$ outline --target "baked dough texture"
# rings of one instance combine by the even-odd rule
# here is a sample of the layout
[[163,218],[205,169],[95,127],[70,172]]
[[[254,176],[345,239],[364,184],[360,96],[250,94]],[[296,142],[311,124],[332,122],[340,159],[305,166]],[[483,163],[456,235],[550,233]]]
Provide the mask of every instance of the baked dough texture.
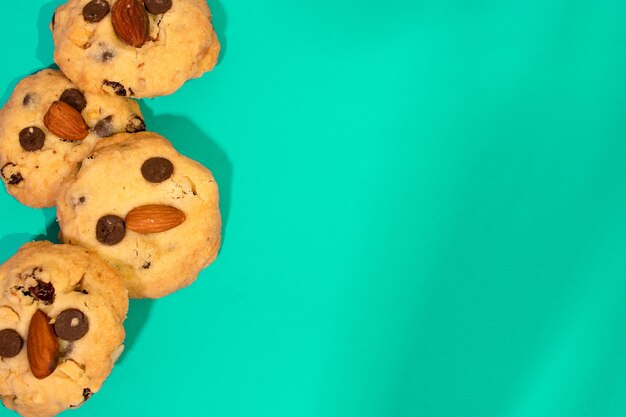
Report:
[[[131,298],[159,298],[191,284],[202,269],[215,260],[220,246],[221,232],[218,186],[210,171],[199,163],[179,154],[165,138],[153,132],[143,132],[135,134],[120,134],[101,140],[91,155],[85,159],[79,171],[67,179],[63,186],[57,204],[57,213],[63,242],[83,246],[98,253],[122,275]],[[137,215],[130,221],[131,213],[147,206],[178,213],[178,220],[185,219],[167,230],[145,231],[132,226],[141,215]],[[153,211],[139,224],[145,226],[163,222],[163,218]]]
[[[24,417],[50,417],[68,408],[78,407],[100,389],[122,351],[125,334],[123,324],[128,308],[127,293],[118,274],[94,253],[83,248],[69,245],[56,245],[49,242],[40,241],[25,244],[18,252],[0,267],[0,333],[22,339],[23,344],[8,355],[11,346],[6,337],[0,337],[0,396],[5,407],[15,410]],[[58,362],[52,373],[42,379],[34,376],[27,354],[31,341],[29,329],[35,315],[45,313],[58,339]]]
[[[98,140],[103,136],[111,135],[115,133],[145,130],[145,124],[138,104],[130,99],[98,93],[82,92],[58,70],[46,69],[24,79],[18,83],[8,101],[0,111],[0,174],[8,192],[23,204],[33,207],[49,207],[54,206],[59,187],[62,182],[92,150]],[[44,117],[54,102],[62,99],[72,102],[83,100],[85,107],[79,112],[89,129],[86,137],[81,140],[65,140],[50,131],[44,123]]]
[[121,39],[115,32],[112,21],[112,11],[117,0],[97,0],[110,6],[111,11],[95,22],[88,21],[83,13],[90,0],[70,0],[57,8],[51,26],[55,48],[54,60],[64,73],[85,91],[102,92],[139,98],[167,95],[177,90],[189,79],[199,77],[213,68],[217,61],[220,45],[212,25],[210,10],[205,0],[172,0],[171,8],[164,13],[158,14],[147,13],[149,22],[149,34],[146,42],[140,47],[132,46]]

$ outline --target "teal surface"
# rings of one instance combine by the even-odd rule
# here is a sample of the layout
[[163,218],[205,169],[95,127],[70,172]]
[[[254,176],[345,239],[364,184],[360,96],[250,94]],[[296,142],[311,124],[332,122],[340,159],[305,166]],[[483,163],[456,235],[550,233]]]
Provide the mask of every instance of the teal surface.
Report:
[[[221,255],[191,287],[157,301],[133,301],[127,322],[127,350],[101,391],[71,416],[265,416],[269,417],[348,416],[520,417],[531,416],[626,416],[626,169],[626,3],[622,0],[510,0],[274,1],[210,0],[223,50],[217,69],[169,96],[141,102],[150,128],[170,138],[180,151],[212,168],[220,186],[225,227]],[[3,63],[0,73],[4,101],[20,77],[52,64],[52,43],[47,26],[56,2],[30,0],[3,4]],[[54,233],[54,210],[28,209],[1,192],[0,255],[5,260],[25,241]]]

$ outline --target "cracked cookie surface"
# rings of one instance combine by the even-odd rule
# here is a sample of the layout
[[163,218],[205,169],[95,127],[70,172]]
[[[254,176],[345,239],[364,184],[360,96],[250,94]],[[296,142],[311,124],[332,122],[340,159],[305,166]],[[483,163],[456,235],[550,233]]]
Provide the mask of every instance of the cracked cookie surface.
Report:
[[142,2],[138,0],[70,0],[65,4],[58,7],[51,23],[55,47],[54,58],[57,64],[69,78],[86,91],[106,93],[139,98],[171,94],[192,78],[197,78],[215,66],[220,49],[220,45],[212,25],[210,10],[205,0],[151,0]]
[[145,124],[137,103],[130,99],[102,94],[95,94],[81,91],[58,70],[45,69],[20,81],[7,102],[0,111],[0,175],[9,193],[22,203],[32,207],[48,207],[53,206],[61,183],[91,151],[99,139],[120,132],[132,132],[145,130]]
[[124,331],[123,324],[128,308],[127,293],[118,274],[95,254],[83,248],[69,245],[57,245],[42,241],[27,243],[0,267],[0,395],[4,406],[26,417],[50,417],[68,408],[78,407],[100,389],[123,349]]
[[85,159],[80,170],[69,178],[63,186],[57,204],[57,212],[63,242],[84,246],[98,253],[121,274],[132,298],[158,298],[193,283],[200,271],[215,259],[219,250],[221,233],[218,187],[210,171],[197,162],[179,154],[165,138],[151,131],[133,134],[120,134],[104,139],[98,143],[92,155]]

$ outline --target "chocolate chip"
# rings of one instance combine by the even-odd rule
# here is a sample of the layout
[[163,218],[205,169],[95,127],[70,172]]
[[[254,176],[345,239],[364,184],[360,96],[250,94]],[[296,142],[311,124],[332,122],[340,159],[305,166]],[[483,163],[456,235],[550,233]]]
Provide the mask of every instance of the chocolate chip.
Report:
[[5,329],[0,332],[0,357],[5,358],[10,358],[14,357],[19,354],[22,349],[23,345],[23,340],[21,336],[15,330],[11,329]]
[[91,390],[88,388],[84,388],[83,393],[83,397],[85,402],[86,401],[90,398],[91,398],[93,394]]
[[136,115],[134,115],[128,122],[126,126],[126,130],[128,133],[132,133],[141,132],[146,130],[146,126],[144,120],[140,117]]
[[31,94],[26,94],[23,99],[23,106],[29,106],[33,100],[33,98]]
[[152,157],[144,162],[141,168],[141,172],[144,178],[148,181],[152,183],[159,183],[166,180],[171,177],[174,167],[170,160],[162,157]]
[[84,94],[80,90],[73,88],[67,89],[61,94],[60,100],[68,104],[79,112],[81,112],[86,107],[87,103]]
[[111,60],[111,59],[115,57],[115,53],[113,51],[109,50],[106,50],[102,52],[99,57],[100,62],[107,62]]
[[51,26],[53,30],[55,26],[56,11],[54,11],[51,20]]
[[110,115],[99,121],[95,125],[94,129],[97,135],[101,137],[107,137],[113,134],[112,117],[114,116]]
[[83,11],[83,16],[85,21],[93,23],[96,23],[100,21],[108,14],[110,10],[110,6],[108,2],[104,0],[92,0],[84,6]]
[[83,204],[86,200],[87,199],[83,196],[82,195],[79,199],[80,204]]
[[55,296],[55,291],[54,287],[51,283],[47,283],[37,279],[37,285],[28,288],[28,289],[34,297],[46,305],[53,304]]
[[38,150],[42,148],[45,140],[45,134],[40,128],[33,126],[22,129],[19,134],[19,142],[23,149],[29,152],[33,152]]
[[155,14],[161,14],[167,12],[172,6],[172,0],[145,0],[144,3],[146,8],[150,13]]
[[126,96],[127,94],[125,87],[120,83],[118,82],[106,80],[102,82],[104,86],[109,87],[113,90],[116,95],[121,96]]
[[80,310],[71,308],[63,311],[58,316],[54,324],[54,331],[58,338],[69,341],[75,341],[80,339],[85,336],[89,329],[88,319]]
[[147,262],[146,260],[142,266],[143,269],[149,269],[151,266],[151,262]]
[[125,237],[125,227],[124,220],[118,216],[114,215],[106,215],[99,219],[96,226],[96,237],[99,242],[106,245],[114,245],[120,242]]
[[8,185],[14,185],[18,184],[24,180],[20,172],[15,172],[11,173],[12,169],[17,166],[14,163],[8,162],[0,169],[0,173],[5,180],[7,180]]
[[12,174],[8,182],[9,185],[16,185],[22,182],[24,179],[20,173],[19,172],[15,174]]

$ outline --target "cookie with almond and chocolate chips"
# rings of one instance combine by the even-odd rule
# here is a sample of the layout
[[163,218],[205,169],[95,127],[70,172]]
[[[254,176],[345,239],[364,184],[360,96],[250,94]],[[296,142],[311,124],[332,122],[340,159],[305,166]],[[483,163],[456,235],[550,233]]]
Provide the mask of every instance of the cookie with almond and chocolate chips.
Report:
[[54,205],[60,183],[70,174],[91,151],[98,140],[116,133],[145,131],[145,124],[138,105],[134,100],[103,94],[95,94],[81,91],[58,70],[46,69],[24,79],[17,85],[8,101],[0,111],[0,175],[9,193],[24,204],[33,207],[49,207]]
[[110,94],[140,98],[171,94],[183,85],[187,80],[199,77],[213,68],[217,61],[220,45],[211,22],[211,14],[206,0],[70,0],[57,8],[51,26],[55,46],[54,57],[56,63],[70,79],[86,91],[97,92],[103,91]]
[[69,245],[55,245],[49,242],[33,242],[25,244],[13,257],[0,266],[0,397],[4,406],[26,417],[38,417],[53,416],[66,409],[78,407],[100,389],[122,351],[125,334],[123,324],[128,308],[128,297],[119,275],[94,253],[83,248]]
[[216,258],[220,244],[221,228],[218,187],[210,171],[198,163],[179,154],[166,139],[152,132],[121,134],[99,141],[93,153],[83,163],[79,171],[69,177],[63,186],[57,204],[57,213],[63,242],[84,246],[98,253],[121,274],[132,298],[155,298],[163,296],[192,283],[200,271]]

